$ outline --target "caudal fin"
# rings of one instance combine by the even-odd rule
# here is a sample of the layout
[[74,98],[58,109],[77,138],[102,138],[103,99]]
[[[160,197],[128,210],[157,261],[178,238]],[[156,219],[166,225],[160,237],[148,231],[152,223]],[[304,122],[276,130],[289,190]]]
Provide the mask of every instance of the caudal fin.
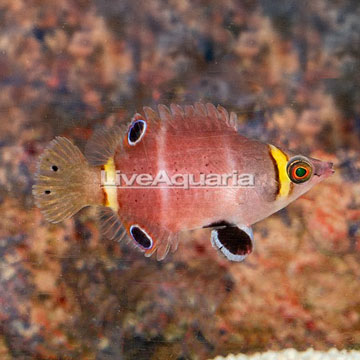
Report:
[[35,176],[35,184],[33,187],[33,193],[36,204],[40,209],[44,216],[49,222],[56,223],[60,222],[70,217],[86,206],[101,203],[100,168],[90,166],[81,152],[71,141],[63,137],[56,137],[48,146],[41,157],[38,164],[38,170]]

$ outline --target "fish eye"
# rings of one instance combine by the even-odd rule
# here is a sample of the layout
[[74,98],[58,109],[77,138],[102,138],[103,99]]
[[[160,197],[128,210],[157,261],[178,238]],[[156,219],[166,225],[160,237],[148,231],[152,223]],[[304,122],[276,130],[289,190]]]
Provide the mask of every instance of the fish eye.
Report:
[[143,120],[136,120],[136,121],[132,123],[128,132],[128,141],[129,145],[133,146],[137,144],[141,139],[144,135],[146,130],[147,125],[145,121]]
[[151,237],[138,225],[132,225],[130,228],[130,232],[131,236],[136,243],[138,245],[142,248],[146,250],[151,249],[153,245],[153,241]]
[[294,183],[298,184],[303,183],[307,181],[311,178],[313,172],[313,168],[311,164],[306,158],[298,156],[291,159],[289,161],[287,165],[287,173],[290,180]]

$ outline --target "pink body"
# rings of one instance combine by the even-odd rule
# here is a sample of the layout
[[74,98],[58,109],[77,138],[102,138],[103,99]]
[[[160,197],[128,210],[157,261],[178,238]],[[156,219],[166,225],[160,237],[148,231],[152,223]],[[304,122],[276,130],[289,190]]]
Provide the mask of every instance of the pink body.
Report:
[[231,223],[249,225],[267,216],[275,198],[277,186],[274,180],[275,175],[274,165],[269,154],[268,145],[240,136],[233,128],[226,125],[200,132],[183,129],[174,129],[169,123],[163,122],[157,125],[159,129],[148,129],[146,135],[137,146],[123,148],[115,154],[116,169],[126,174],[130,178],[132,174],[146,173],[155,176],[159,170],[165,170],[169,176],[176,174],[193,174],[197,177],[201,173],[208,174],[212,173],[221,174],[231,173],[236,169],[238,173],[255,174],[256,187],[242,188],[201,188],[181,189],[170,188],[118,189],[119,213],[127,214],[134,222],[152,224],[157,227],[164,228],[173,233],[184,230],[196,229],[218,221],[225,220]]

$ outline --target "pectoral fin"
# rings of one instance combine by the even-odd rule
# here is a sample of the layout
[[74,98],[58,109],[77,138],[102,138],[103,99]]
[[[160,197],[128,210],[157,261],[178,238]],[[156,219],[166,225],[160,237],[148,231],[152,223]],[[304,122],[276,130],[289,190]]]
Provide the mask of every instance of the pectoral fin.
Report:
[[224,222],[220,222],[219,225],[215,226],[211,233],[211,240],[212,246],[218,250],[229,260],[238,262],[242,261],[253,251],[254,243],[253,233],[251,228],[243,225],[234,225]]

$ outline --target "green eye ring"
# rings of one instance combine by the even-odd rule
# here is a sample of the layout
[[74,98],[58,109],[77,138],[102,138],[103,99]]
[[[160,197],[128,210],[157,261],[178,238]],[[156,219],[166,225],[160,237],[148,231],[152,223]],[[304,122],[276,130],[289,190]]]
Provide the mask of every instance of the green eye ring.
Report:
[[306,158],[299,156],[298,156],[289,160],[288,164],[287,165],[287,173],[289,178],[292,182],[296,184],[300,184],[305,182],[309,180],[311,177],[313,172],[313,168],[311,164]]

